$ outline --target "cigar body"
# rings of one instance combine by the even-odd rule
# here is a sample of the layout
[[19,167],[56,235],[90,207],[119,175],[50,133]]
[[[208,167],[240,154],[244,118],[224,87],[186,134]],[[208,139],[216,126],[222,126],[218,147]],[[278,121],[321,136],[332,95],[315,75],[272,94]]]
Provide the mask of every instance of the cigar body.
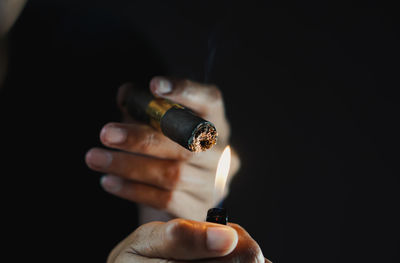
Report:
[[148,91],[131,87],[127,92],[125,104],[129,114],[136,119],[148,123],[155,128],[160,130],[167,137],[176,142],[190,151],[195,152],[200,152],[211,148],[216,143],[217,137],[217,132],[215,126],[210,122],[201,118],[188,109],[181,105],[165,99],[158,98],[154,98]]

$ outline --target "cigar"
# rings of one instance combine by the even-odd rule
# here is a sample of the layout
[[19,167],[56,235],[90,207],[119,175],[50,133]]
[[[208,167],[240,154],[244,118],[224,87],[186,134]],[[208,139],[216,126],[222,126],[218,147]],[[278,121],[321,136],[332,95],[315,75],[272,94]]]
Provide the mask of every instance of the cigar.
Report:
[[130,86],[127,92],[124,103],[129,114],[136,119],[147,123],[159,130],[166,136],[190,151],[195,152],[200,152],[208,150],[216,144],[218,134],[214,125],[210,122],[201,118],[188,108],[166,99],[156,98],[148,91]]
[[227,225],[228,220],[228,216],[227,211],[225,208],[212,208],[208,210],[206,220],[208,222],[216,223],[220,224]]

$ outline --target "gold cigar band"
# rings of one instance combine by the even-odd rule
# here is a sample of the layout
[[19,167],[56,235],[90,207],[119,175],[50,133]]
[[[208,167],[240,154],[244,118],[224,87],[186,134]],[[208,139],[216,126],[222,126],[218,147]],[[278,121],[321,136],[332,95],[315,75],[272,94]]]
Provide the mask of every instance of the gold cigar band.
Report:
[[168,110],[172,108],[173,107],[181,109],[185,108],[184,107],[178,104],[165,99],[156,98],[156,99],[151,100],[146,109],[146,113],[150,118],[150,123],[154,128],[161,129],[160,127],[160,123],[162,118]]

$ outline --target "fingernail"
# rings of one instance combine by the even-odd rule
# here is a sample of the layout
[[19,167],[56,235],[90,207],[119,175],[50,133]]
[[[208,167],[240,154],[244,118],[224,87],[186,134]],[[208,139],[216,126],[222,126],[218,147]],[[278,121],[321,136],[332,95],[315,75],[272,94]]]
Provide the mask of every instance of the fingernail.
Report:
[[207,247],[209,250],[216,251],[229,251],[233,250],[237,243],[237,236],[236,231],[227,227],[208,227],[207,230]]
[[157,94],[162,95],[164,95],[170,93],[172,90],[172,83],[168,80],[164,78],[160,77],[157,77],[152,80],[150,85],[152,90]]
[[121,143],[125,141],[127,136],[127,132],[125,129],[113,126],[105,126],[102,130],[100,136],[102,138],[107,142],[113,144],[117,144]]
[[119,191],[122,187],[122,179],[116,176],[108,175],[101,177],[101,181],[100,182],[102,186],[107,192],[111,192],[114,193]]
[[87,153],[86,158],[87,162],[92,165],[98,168],[104,168],[108,167],[111,163],[112,159],[112,157],[111,153],[101,149],[92,149]]

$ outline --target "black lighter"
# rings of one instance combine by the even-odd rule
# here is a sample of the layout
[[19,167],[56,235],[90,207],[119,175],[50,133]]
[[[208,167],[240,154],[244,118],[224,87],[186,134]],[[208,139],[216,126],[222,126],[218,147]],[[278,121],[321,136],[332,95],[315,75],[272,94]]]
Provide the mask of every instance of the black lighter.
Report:
[[207,215],[206,221],[209,222],[216,223],[220,224],[227,225],[228,221],[228,217],[227,210],[224,208],[212,208],[208,210]]

